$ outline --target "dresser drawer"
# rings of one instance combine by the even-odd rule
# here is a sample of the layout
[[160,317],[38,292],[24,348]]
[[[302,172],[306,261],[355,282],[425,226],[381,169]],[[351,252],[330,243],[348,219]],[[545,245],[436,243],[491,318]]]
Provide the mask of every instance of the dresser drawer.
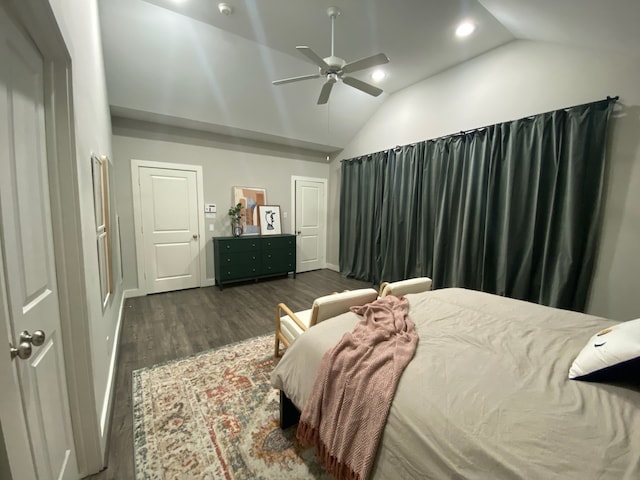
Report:
[[285,237],[273,237],[261,238],[262,245],[262,249],[265,250],[277,249],[286,248],[291,248],[295,246],[295,236],[287,236]]
[[262,256],[262,270],[264,274],[279,273],[284,273],[295,270],[295,259],[294,252],[290,249],[278,249],[280,250],[275,250],[264,252]]
[[220,268],[228,268],[229,266],[252,265],[258,267],[261,262],[261,255],[259,251],[251,251],[247,252],[240,252],[232,253],[224,252],[219,255]]
[[260,249],[260,238],[238,238],[240,239],[226,240],[222,240],[218,241],[218,247],[220,251],[220,254],[226,253],[245,252],[249,252],[253,251],[258,252]]
[[219,278],[223,281],[246,277],[253,277],[260,275],[261,263],[261,256],[259,250],[253,250],[251,251],[244,251],[232,253],[226,252],[222,252],[218,257]]

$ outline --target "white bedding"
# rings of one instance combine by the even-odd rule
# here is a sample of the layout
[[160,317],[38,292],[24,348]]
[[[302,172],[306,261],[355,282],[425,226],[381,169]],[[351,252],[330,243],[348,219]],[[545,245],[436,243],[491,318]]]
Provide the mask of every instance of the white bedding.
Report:
[[[373,473],[375,479],[417,478],[424,479],[640,479],[640,391],[635,388],[568,380],[567,374],[573,360],[594,332],[618,322],[463,289],[442,289],[407,296],[411,305],[409,315],[416,325],[420,338],[416,354],[401,378],[382,439]],[[351,312],[321,323],[305,332],[287,351],[272,375],[272,386],[283,390],[300,410],[310,393],[321,356],[356,324],[360,317]]]

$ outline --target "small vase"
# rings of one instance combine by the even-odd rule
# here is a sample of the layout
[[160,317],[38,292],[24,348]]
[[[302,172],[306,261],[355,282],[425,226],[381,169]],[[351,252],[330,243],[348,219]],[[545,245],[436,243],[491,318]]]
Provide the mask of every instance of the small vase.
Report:
[[243,233],[243,229],[241,225],[236,223],[234,224],[232,224],[232,233],[234,237],[240,237],[242,234]]

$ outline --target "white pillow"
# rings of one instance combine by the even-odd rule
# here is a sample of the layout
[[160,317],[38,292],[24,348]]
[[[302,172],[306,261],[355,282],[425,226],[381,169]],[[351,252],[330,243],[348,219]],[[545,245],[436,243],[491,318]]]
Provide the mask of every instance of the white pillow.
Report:
[[570,368],[569,379],[601,381],[614,380],[625,378],[631,378],[640,379],[640,318],[614,325],[599,332],[592,336],[585,347],[580,352]]

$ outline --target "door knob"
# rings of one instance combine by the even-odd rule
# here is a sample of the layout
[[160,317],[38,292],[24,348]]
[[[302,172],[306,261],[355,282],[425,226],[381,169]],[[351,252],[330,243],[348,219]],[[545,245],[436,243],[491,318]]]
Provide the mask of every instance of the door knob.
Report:
[[198,234],[193,234],[193,239],[198,239]]
[[299,231],[296,232],[299,236],[301,233],[300,229]]
[[46,337],[44,332],[41,330],[36,330],[32,335],[27,331],[23,331],[20,335],[20,339],[21,343],[25,342],[33,345],[34,346],[39,346],[43,345]]
[[16,349],[11,343],[10,346],[11,360],[17,356],[21,359],[27,359],[32,355],[32,350],[31,343],[27,342],[21,342]]

